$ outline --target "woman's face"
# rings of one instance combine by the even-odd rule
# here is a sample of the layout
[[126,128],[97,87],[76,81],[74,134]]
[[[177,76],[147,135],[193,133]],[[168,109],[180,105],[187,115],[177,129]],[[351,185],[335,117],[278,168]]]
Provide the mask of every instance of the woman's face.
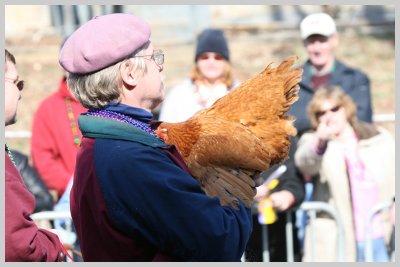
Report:
[[222,55],[212,52],[207,52],[203,53],[198,57],[197,64],[199,70],[204,77],[206,79],[211,83],[215,82],[216,81],[222,77],[224,73],[225,63],[226,62]]
[[316,116],[319,123],[324,123],[329,127],[330,127],[333,134],[337,136],[338,135],[345,129],[345,127],[348,123],[347,117],[346,114],[345,109],[342,105],[337,103],[336,101],[330,100],[325,100],[321,105],[318,112],[316,112]]

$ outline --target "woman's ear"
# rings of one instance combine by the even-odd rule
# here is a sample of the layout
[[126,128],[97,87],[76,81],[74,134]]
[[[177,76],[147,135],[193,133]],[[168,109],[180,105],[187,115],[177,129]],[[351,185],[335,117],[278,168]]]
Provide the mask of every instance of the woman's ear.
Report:
[[127,60],[123,62],[120,67],[120,72],[123,83],[125,84],[127,88],[135,87],[137,84],[137,79],[132,67],[132,63],[128,60]]

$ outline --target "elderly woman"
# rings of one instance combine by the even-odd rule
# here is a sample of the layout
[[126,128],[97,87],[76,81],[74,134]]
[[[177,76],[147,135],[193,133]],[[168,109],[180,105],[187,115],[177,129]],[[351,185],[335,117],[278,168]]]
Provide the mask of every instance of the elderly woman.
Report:
[[[305,134],[300,138],[295,156],[295,163],[305,175],[312,176],[314,185],[314,200],[326,202],[336,210],[344,226],[346,258],[347,261],[364,261],[365,240],[367,216],[373,206],[383,201],[392,199],[395,192],[394,140],[390,134],[385,130],[357,120],[356,115],[356,107],[351,98],[338,88],[321,88],[315,94],[308,106],[308,113],[314,131]],[[316,261],[335,261],[336,241],[336,230],[334,220],[320,213],[314,225],[315,229]],[[372,221],[373,255],[374,261],[387,261],[388,257],[385,242],[390,232],[390,225],[386,225],[387,220],[384,214],[377,214]],[[304,261],[309,260],[310,235],[306,233],[304,255]]]

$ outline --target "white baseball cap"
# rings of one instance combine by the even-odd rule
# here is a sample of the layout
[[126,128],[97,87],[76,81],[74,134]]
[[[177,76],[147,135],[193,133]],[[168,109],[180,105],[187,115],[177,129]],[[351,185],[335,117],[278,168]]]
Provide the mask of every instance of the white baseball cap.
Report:
[[301,21],[300,26],[301,37],[303,40],[314,34],[322,35],[325,36],[329,36],[335,33],[336,33],[336,26],[334,21],[331,16],[325,13],[316,13],[307,16]]

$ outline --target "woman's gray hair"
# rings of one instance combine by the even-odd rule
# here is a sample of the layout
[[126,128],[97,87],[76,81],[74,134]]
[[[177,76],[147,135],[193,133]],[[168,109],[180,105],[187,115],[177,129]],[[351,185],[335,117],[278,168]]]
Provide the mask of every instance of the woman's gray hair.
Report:
[[75,74],[71,73],[68,75],[67,82],[69,89],[75,98],[86,108],[100,108],[112,102],[120,102],[121,89],[123,85],[123,82],[119,72],[121,65],[124,64],[132,70],[130,71],[138,72],[142,75],[148,71],[143,57],[134,57],[137,55],[144,55],[144,49],[149,45],[146,45],[137,52],[130,56],[112,65],[94,73],[84,74]]

